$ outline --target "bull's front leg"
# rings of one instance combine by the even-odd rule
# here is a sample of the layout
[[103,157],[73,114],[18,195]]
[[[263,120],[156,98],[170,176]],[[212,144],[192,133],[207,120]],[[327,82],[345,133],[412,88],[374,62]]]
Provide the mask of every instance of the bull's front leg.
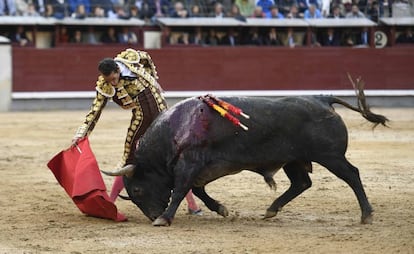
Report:
[[180,204],[193,185],[193,180],[196,173],[194,173],[200,171],[201,165],[195,161],[197,160],[188,159],[192,156],[187,156],[187,159],[182,153],[173,168],[174,180],[174,187],[171,196],[171,200],[167,208],[162,215],[157,218],[151,225],[158,226],[167,226],[171,225],[173,219]]
[[189,190],[189,187],[187,191],[186,191],[174,189],[172,193],[171,200],[167,208],[162,215],[157,218],[157,219],[153,221],[152,225],[155,226],[170,226],[172,222],[178,208],[181,202],[184,198],[186,194]]
[[219,202],[212,198],[205,192],[205,188],[203,187],[195,187],[192,189],[194,194],[203,201],[206,206],[212,211],[214,211],[218,213],[220,215],[224,217],[226,217],[230,214],[229,213],[227,209],[224,205],[220,204]]

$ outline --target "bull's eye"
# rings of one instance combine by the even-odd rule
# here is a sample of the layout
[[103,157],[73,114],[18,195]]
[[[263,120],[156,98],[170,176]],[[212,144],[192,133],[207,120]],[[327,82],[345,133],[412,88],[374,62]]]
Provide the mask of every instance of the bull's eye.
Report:
[[135,187],[134,189],[133,187],[133,192],[134,196],[139,196],[137,197],[142,196],[144,195],[144,193],[143,189],[139,187]]

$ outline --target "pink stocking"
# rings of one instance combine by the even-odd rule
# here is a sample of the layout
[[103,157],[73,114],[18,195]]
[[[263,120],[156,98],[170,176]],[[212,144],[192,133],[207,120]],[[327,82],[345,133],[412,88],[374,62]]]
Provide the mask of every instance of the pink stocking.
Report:
[[188,209],[191,209],[193,211],[198,211],[199,209],[199,208],[196,203],[194,199],[194,197],[192,191],[193,190],[190,190],[185,197],[188,205]]
[[116,176],[114,182],[112,186],[112,189],[110,195],[110,200],[114,203],[119,194],[122,190],[124,187],[123,181],[123,177],[121,176]]

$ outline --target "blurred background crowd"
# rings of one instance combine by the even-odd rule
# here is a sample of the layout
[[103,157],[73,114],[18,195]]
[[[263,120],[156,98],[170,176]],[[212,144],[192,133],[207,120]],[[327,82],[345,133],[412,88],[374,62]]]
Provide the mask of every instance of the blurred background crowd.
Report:
[[[19,16],[33,16],[54,17],[60,19],[67,17],[82,19],[88,17],[100,17],[126,19],[135,18],[150,21],[158,17],[172,17],[176,18],[199,17],[234,17],[242,19],[247,17],[262,18],[326,18],[330,17],[341,18],[350,18],[367,17],[375,21],[380,17],[393,16],[393,7],[404,11],[404,6],[410,7],[412,0],[0,0],[0,15]],[[411,15],[408,10],[407,14],[396,14],[399,15]]]
[[[166,17],[183,19],[192,17],[233,18],[243,22],[248,18],[275,19],[345,19],[366,18],[376,22],[382,17],[413,17],[413,6],[414,0],[0,0],[0,16],[40,17],[61,19],[68,18],[78,19],[93,18],[122,19],[139,19],[150,25],[156,24],[158,18]],[[187,31],[171,31],[166,27],[163,32],[163,40],[166,44],[219,45],[260,45],[287,46],[304,45],[307,38],[295,36],[294,28],[281,29],[273,27],[268,28],[256,27],[242,30],[235,28],[229,28],[225,30],[212,27],[208,28],[195,27]],[[67,27],[61,27],[59,31],[58,42],[63,43],[124,43],[135,44],[139,42],[137,33],[130,27],[108,27],[97,36],[96,31],[87,31],[80,29],[73,29],[69,32]],[[311,36],[311,46],[345,46],[368,45],[370,35],[365,27],[356,32],[348,30],[330,28]],[[13,41],[23,45],[30,43],[23,26],[19,26],[14,33],[6,35]],[[414,43],[412,28],[408,26],[406,30],[400,33],[395,43]]]

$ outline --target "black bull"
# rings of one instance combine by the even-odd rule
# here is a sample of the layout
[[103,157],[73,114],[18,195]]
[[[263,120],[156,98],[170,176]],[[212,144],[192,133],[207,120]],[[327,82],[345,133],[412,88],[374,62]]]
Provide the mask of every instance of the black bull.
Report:
[[318,163],[343,180],[352,188],[358,200],[362,214],[361,223],[371,223],[373,210],[368,200],[361,182],[358,169],[345,158],[348,139],[346,126],[339,115],[334,111],[332,104],[336,103],[358,112],[365,118],[376,125],[380,123],[385,125],[388,120],[385,116],[373,114],[365,104],[365,98],[361,90],[358,99],[358,108],[332,96],[289,97],[278,99],[239,97],[227,97],[222,99],[240,108],[249,115],[251,119],[241,120],[250,130],[245,131],[222,117],[199,98],[193,98],[180,102],[158,117],[142,137],[136,153],[136,163],[116,172],[106,173],[112,175],[124,175],[124,183],[129,197],[156,226],[170,225],[180,203],[190,189],[211,210],[225,217],[229,214],[225,207],[206,193],[205,185],[221,177],[247,170],[255,172],[263,176],[266,183],[275,188],[276,184],[272,176],[282,167],[291,183],[290,187],[270,205],[265,214],[265,218],[273,217],[286,204],[310,187],[312,183],[309,174],[312,170],[312,162]]

